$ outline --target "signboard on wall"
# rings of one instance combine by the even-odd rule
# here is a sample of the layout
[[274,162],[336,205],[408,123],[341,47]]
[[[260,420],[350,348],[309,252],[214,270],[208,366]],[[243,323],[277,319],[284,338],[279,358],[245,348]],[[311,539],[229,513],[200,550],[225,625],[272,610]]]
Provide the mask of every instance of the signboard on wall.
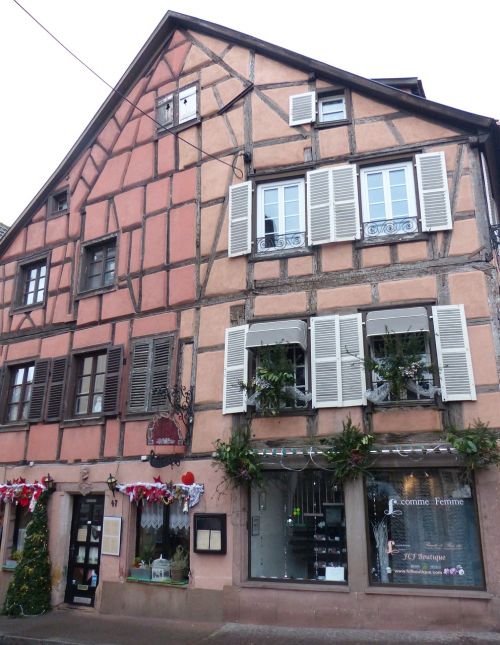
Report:
[[108,516],[103,518],[103,531],[101,547],[101,555],[107,555],[120,556],[121,529],[121,517]]

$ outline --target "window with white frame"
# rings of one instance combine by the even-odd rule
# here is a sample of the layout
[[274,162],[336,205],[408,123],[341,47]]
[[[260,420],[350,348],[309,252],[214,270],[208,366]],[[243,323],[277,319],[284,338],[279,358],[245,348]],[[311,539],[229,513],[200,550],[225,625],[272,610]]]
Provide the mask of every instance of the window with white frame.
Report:
[[258,185],[257,190],[257,252],[273,251],[301,247],[305,245],[305,199],[304,178]]
[[411,162],[399,163],[366,168],[362,168],[360,172],[363,225],[365,238],[396,234],[414,233],[418,231],[415,187],[412,164]]
[[157,128],[158,132],[187,123],[198,118],[197,85],[193,85],[159,98],[156,103],[156,114]]
[[321,97],[318,101],[318,121],[321,123],[328,123],[346,120],[347,117],[346,112],[346,106],[345,97],[342,95],[335,95],[333,96],[327,96]]

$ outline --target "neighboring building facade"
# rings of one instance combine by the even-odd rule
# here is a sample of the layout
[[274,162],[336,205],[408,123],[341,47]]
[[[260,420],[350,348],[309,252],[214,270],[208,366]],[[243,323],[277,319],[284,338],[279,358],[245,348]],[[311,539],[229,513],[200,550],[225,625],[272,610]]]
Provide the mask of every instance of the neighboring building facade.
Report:
[[[441,430],[450,423],[463,428],[478,418],[500,430],[498,256],[490,231],[498,222],[498,130],[495,121],[427,101],[417,79],[364,79],[224,28],[178,14],[168,14],[120,81],[119,89],[134,105],[112,94],[62,164],[0,244],[1,307],[0,484],[21,477],[32,483],[50,472],[57,484],[49,509],[54,603],[94,604],[102,612],[316,626],[383,628],[499,629],[500,592],[498,470],[484,470],[471,485],[460,480],[456,455],[443,449]],[[252,436],[266,466],[264,490],[220,492],[221,476],[210,459],[216,438],[227,440],[250,411],[239,382],[248,380],[258,364],[262,345],[283,344],[294,367],[295,388],[308,395],[275,417],[253,419]],[[371,478],[336,486],[317,452],[319,438],[339,432],[348,418],[376,437],[377,453]],[[366,373],[363,356],[379,359],[388,353],[388,331],[399,349],[409,346],[429,367],[421,386],[391,394],[377,375]],[[186,515],[179,503],[137,506],[125,495],[107,490],[110,473],[120,484],[149,483],[156,477],[190,485],[189,471],[205,491]],[[169,557],[178,545],[190,548],[190,583],[185,588],[126,580],[132,561],[150,548]],[[3,529],[0,556],[3,565],[22,546],[27,514],[9,502],[2,507]],[[169,397],[185,407],[172,424],[157,415],[169,408]],[[211,541],[216,552],[227,530],[226,554],[201,553]],[[5,565],[0,573],[0,590],[3,594],[12,574]],[[194,535],[195,513],[215,514],[198,517],[201,532]],[[120,518],[121,540],[111,521],[102,518]],[[217,526],[218,514],[226,514],[226,528]]]

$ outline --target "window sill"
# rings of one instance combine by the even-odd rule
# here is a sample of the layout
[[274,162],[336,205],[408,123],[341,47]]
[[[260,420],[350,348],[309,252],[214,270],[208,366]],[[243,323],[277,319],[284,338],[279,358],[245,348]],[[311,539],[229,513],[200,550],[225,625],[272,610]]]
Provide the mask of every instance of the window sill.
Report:
[[338,127],[347,125],[351,124],[351,120],[349,119],[342,119],[342,120],[326,122],[316,122],[314,127],[318,130],[327,129],[334,127]]
[[113,291],[117,289],[117,285],[113,283],[112,285],[104,286],[99,287],[94,289],[83,289],[78,292],[75,297],[75,300],[78,300],[93,296],[107,293]]
[[92,417],[73,418],[65,420],[60,423],[60,427],[74,427],[87,426],[104,425],[106,419],[102,416],[96,416]]
[[493,594],[483,590],[477,590],[449,588],[418,588],[390,586],[386,587],[370,587],[366,589],[364,593],[368,594],[393,595],[424,596],[437,597],[473,599],[484,600],[489,600],[493,598]]
[[308,247],[301,247],[293,249],[288,249],[276,251],[271,251],[258,253],[254,253],[249,256],[249,261],[255,263],[269,260],[284,259],[289,257],[306,256],[314,255],[314,251]]
[[126,580],[127,583],[132,583],[149,585],[157,587],[161,587],[180,588],[186,589],[189,585],[189,581],[187,580],[179,582],[176,582],[169,579],[162,582],[149,580],[144,580],[138,579],[131,577],[127,577]]
[[0,432],[24,431],[29,429],[29,422],[16,422],[4,423],[0,424]]
[[20,313],[25,313],[37,309],[44,307],[46,303],[45,296],[43,301],[34,304],[26,305],[15,305],[11,307],[10,315],[14,315]]
[[356,249],[399,243],[403,243],[419,241],[427,241],[430,237],[428,233],[418,232],[418,233],[399,235],[394,235],[378,236],[370,239],[366,238],[356,241],[354,245]]
[[425,400],[415,400],[389,401],[377,403],[369,403],[368,405],[372,410],[377,411],[387,409],[402,408],[400,409],[411,408],[420,408],[418,407],[428,408],[443,409],[441,404],[433,399]]
[[258,411],[254,412],[250,415],[246,416],[251,416],[256,419],[278,419],[286,417],[313,416],[317,413],[317,409],[313,409],[309,407],[304,409],[284,410],[279,413],[275,415],[259,413]]
[[159,139],[168,134],[176,134],[194,125],[201,123],[201,119],[198,115],[196,118],[192,119],[181,124],[176,125],[163,129],[158,127],[156,134],[156,138]]
[[17,567],[17,564],[16,566],[12,566],[5,564],[1,566],[2,570],[2,571],[11,572],[11,573],[14,572]]
[[269,579],[257,580],[254,579],[241,583],[240,588],[282,589],[302,591],[323,592],[350,593],[350,589],[347,582],[334,582],[318,581],[314,580],[308,581],[287,580],[273,581]]

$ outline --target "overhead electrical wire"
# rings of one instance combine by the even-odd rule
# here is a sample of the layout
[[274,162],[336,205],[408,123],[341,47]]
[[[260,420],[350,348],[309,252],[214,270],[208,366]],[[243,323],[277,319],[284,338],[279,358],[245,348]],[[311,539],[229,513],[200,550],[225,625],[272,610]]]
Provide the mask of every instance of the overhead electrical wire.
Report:
[[12,1],[21,9],[40,27],[68,53],[96,77],[115,93],[137,110],[156,124],[164,132],[175,134],[179,140],[183,142],[207,156],[231,168],[235,176],[242,180],[243,176],[242,171],[234,166],[234,163],[229,163],[204,150],[186,139],[185,139],[171,129],[166,127],[149,114],[145,112],[127,97],[109,83],[62,42],[47,28],[35,17],[17,0]]

